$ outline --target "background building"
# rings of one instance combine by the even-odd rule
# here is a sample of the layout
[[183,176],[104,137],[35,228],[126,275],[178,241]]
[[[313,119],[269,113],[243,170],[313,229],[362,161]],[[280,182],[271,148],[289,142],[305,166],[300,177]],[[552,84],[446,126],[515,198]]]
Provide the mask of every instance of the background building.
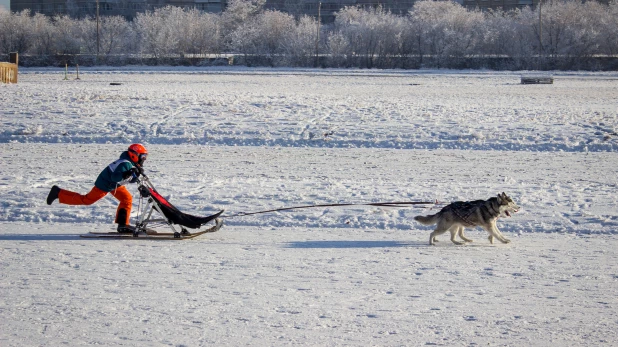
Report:
[[518,8],[529,7],[537,4],[539,0],[463,0],[463,6],[469,9],[478,9],[482,10],[495,9],[502,9],[506,11]]
[[[140,12],[170,5],[185,8],[196,8],[202,11],[216,13],[224,11],[228,0],[98,0],[47,0],[0,0],[0,7],[3,1],[10,2],[10,11],[17,12],[27,9],[47,15],[66,14],[76,18],[95,15],[98,2],[100,16],[120,15],[130,19]],[[334,21],[334,13],[347,6],[376,7],[381,6],[395,14],[404,14],[411,8],[417,0],[266,0],[265,8],[277,10],[299,16],[304,14],[317,17],[319,11],[322,22],[327,23]],[[540,0],[456,0],[468,9],[478,9],[482,10],[497,9],[509,10],[527,7],[536,7]],[[609,0],[599,0],[599,2],[608,4]],[[543,0],[547,2],[553,0]]]
[[[554,1],[559,1],[559,0],[463,0],[462,5],[469,9],[479,9],[483,11],[491,9],[502,9],[505,11],[512,10],[518,8],[531,7],[535,8],[540,1],[544,4],[542,5],[550,4]],[[608,4],[611,0],[596,0],[601,3]],[[582,0],[583,3],[587,0]]]
[[267,0],[265,8],[286,12],[298,16],[305,14],[313,17],[317,17],[319,12],[322,22],[329,23],[334,21],[336,12],[347,6],[352,6],[375,7],[381,6],[386,10],[388,10],[395,14],[404,14],[411,9],[417,0]]
[[[290,0],[267,0],[264,8],[290,13],[297,16],[303,14],[318,17],[318,7],[323,22],[333,22],[335,13],[345,6],[365,6],[376,7],[380,6],[397,14],[402,14],[411,9],[416,0]],[[137,13],[168,5],[186,8],[196,8],[203,11],[216,13],[221,12],[226,8],[227,0],[99,0],[99,15],[120,15],[130,19],[134,17]],[[11,0],[11,11],[15,12],[27,9],[47,15],[66,14],[77,18],[96,15],[97,0]]]
[[169,5],[173,6],[184,7],[197,8],[203,11],[212,12],[221,12],[225,7],[226,0],[194,0],[190,1],[184,0],[94,0],[11,0],[11,11],[16,12],[27,9],[50,16],[58,14],[67,14],[73,17],[78,18],[96,15],[97,3],[99,7],[99,14],[103,16],[120,15],[132,19],[137,13]]

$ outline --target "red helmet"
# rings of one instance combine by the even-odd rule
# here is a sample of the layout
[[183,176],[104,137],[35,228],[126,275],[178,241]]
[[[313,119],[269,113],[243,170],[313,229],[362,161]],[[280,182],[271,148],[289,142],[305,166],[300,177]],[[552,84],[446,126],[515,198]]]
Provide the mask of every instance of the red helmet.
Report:
[[128,152],[129,156],[132,162],[133,162],[140,165],[141,166],[146,159],[148,154],[148,152],[145,147],[141,144],[135,144],[129,145]]

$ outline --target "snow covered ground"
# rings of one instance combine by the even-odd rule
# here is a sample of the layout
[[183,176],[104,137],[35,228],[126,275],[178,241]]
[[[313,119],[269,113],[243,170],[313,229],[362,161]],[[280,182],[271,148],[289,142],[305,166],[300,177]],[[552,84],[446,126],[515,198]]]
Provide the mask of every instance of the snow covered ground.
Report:
[[[53,69],[22,69],[18,85],[0,85],[0,321],[0,345],[229,345],[397,346],[406,345],[456,345],[565,346],[616,345],[618,317],[618,178],[618,73],[564,73],[554,75],[554,85],[520,85],[520,74],[487,72],[233,69],[221,70],[131,68],[120,70],[82,70],[79,81]],[[398,201],[439,201],[439,205],[420,208],[331,207],[226,218],[221,232],[182,242],[80,239],[79,233],[111,230],[116,203],[111,197],[91,206],[46,205],[44,199],[52,184],[86,193],[101,170],[132,142],[142,142],[150,149],[147,170],[157,189],[184,212],[205,215],[224,208],[227,215],[301,205]],[[427,246],[431,229],[412,221],[414,215],[434,213],[446,202],[489,198],[504,190],[523,207],[513,218],[499,220],[499,227],[512,243],[490,245],[483,230],[469,230],[474,243],[457,247],[444,236],[436,247]]]

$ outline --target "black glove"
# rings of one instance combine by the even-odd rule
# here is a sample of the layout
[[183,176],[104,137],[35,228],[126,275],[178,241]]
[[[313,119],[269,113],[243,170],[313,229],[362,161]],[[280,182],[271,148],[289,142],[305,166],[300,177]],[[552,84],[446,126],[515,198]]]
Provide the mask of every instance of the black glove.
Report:
[[138,181],[138,178],[140,174],[139,170],[135,167],[132,168],[123,173],[123,179],[125,179],[125,180],[130,178],[130,183],[134,183]]

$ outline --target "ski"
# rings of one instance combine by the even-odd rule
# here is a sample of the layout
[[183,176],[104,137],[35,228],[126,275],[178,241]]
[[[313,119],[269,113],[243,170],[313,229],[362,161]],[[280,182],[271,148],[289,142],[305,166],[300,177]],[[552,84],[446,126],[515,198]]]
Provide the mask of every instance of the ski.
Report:
[[214,226],[204,230],[192,233],[175,233],[159,232],[147,228],[145,232],[141,232],[134,236],[134,234],[128,233],[109,232],[103,233],[91,232],[87,234],[80,235],[80,237],[85,238],[115,239],[124,239],[147,240],[182,240],[194,238],[201,235],[218,231],[223,224],[223,220],[218,218],[217,218]]

